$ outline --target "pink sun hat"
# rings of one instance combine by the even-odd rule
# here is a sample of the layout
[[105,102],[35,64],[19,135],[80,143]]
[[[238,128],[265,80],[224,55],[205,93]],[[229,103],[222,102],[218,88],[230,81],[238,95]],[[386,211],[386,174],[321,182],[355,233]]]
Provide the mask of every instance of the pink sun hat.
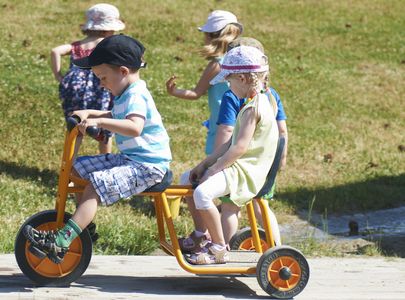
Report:
[[118,9],[114,5],[104,3],[100,3],[93,6],[89,8],[86,12],[86,23],[80,27],[84,31],[88,30],[97,31],[119,31],[124,29],[125,25],[120,19],[120,14]]
[[215,10],[210,13],[205,24],[197,29],[201,30],[200,31],[208,33],[212,33],[217,32],[223,29],[226,25],[231,24],[233,24],[239,26],[242,32],[243,28],[242,24],[238,22],[237,17],[232,13],[227,11],[219,10]]
[[217,83],[225,81],[227,76],[231,74],[240,73],[252,73],[265,72],[269,70],[268,62],[268,58],[261,51],[254,47],[248,46],[240,46],[230,50],[224,57],[223,62],[221,65],[221,70],[210,82],[211,85],[217,84]]

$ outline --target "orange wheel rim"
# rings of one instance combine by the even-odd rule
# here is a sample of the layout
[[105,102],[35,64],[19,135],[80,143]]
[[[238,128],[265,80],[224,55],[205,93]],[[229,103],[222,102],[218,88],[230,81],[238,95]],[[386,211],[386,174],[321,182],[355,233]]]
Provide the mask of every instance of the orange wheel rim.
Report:
[[[51,261],[46,257],[43,259],[38,258],[29,251],[29,242],[26,242],[25,249],[25,253],[27,261],[31,268],[37,273],[45,277],[49,277],[54,278],[63,277],[69,274],[79,265],[82,255],[82,243],[80,238],[76,238],[69,247],[69,251],[65,255],[62,263],[56,264]],[[38,230],[43,230],[47,231],[52,230],[57,230],[56,222],[47,222],[35,228]]]
[[[297,260],[291,257],[287,256],[280,256],[273,261],[270,265],[268,269],[268,278],[271,285],[280,291],[284,291],[289,290],[295,287],[299,282],[301,278],[301,268]],[[288,268],[290,272],[290,276],[287,280],[280,277],[280,271],[284,268]]]
[[[253,238],[250,237],[250,238],[245,239],[240,245],[238,249],[238,250],[242,250],[253,251],[255,250],[254,241],[253,243]],[[265,251],[268,249],[269,249],[269,247],[265,241],[261,239],[260,242],[261,242],[262,250]]]

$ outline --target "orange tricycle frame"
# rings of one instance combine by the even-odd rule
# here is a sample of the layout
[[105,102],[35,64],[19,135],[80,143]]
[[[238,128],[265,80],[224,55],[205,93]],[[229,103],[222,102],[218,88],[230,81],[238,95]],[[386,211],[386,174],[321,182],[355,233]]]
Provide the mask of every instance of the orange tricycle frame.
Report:
[[[139,195],[152,197],[156,213],[159,241],[161,247],[166,253],[175,257],[178,263],[184,270],[194,274],[215,275],[236,275],[255,274],[261,288],[273,297],[288,299],[292,298],[303,290],[309,279],[309,266],[303,254],[292,247],[276,245],[273,237],[268,208],[266,200],[259,197],[255,198],[261,207],[265,239],[261,228],[259,233],[252,202],[247,203],[247,213],[250,225],[250,232],[245,228],[233,236],[235,243],[232,245],[242,251],[230,251],[230,263],[206,266],[202,265],[198,266],[189,264],[181,252],[168,200],[170,196],[180,197],[192,195],[194,191],[191,185],[170,185],[164,178],[163,182],[147,190]],[[68,194],[75,193],[82,193],[89,182],[71,174],[73,162],[77,153],[76,141],[79,134],[76,121],[68,123],[70,129],[66,132],[55,206],[55,210],[50,210],[39,212],[26,220],[17,234],[15,245],[15,255],[18,264],[23,273],[35,282],[44,285],[66,286],[81,276],[87,268],[90,262],[92,254],[92,229],[83,230],[82,234],[73,241],[69,250],[60,264],[53,263],[49,258],[49,254],[27,240],[23,230],[29,225],[39,230],[47,231],[61,229],[71,216],[66,210],[66,203]],[[268,187],[272,185],[276,174],[284,145],[284,139],[280,138],[277,146],[276,157],[270,169],[265,185],[258,195],[265,193]],[[252,255],[255,251],[258,255]],[[172,177],[167,175],[168,180]]]
[[[139,195],[152,197],[154,200],[160,246],[167,254],[175,256],[180,266],[185,270],[194,274],[221,274],[225,275],[246,274],[256,274],[256,265],[245,267],[233,267],[225,265],[207,266],[197,266],[187,263],[181,251],[178,241],[171,212],[168,203],[167,196],[191,196],[194,190],[191,185],[170,185],[167,189],[161,192],[144,192]],[[75,154],[76,139],[79,133],[77,126],[70,131],[66,131],[64,150],[62,160],[58,185],[58,190],[55,207],[57,213],[56,228],[62,228],[65,211],[67,196],[70,193],[82,193],[88,181],[71,174],[72,166]],[[250,227],[252,230],[252,238],[256,253],[263,253],[252,202],[251,200],[247,205],[247,211]],[[263,226],[266,233],[266,239],[267,243],[270,247],[274,247],[275,245],[265,201],[263,198],[257,199],[260,206],[263,217]],[[166,228],[169,234],[170,242],[166,239]]]

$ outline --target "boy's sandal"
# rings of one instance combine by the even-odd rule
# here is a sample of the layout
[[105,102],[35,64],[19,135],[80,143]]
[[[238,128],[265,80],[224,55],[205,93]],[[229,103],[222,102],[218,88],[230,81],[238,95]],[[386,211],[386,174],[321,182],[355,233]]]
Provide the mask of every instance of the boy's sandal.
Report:
[[197,237],[195,231],[194,231],[187,237],[183,238],[179,238],[178,240],[180,248],[183,253],[193,253],[200,252],[202,248],[206,245],[209,240],[206,235],[200,236],[202,237]]

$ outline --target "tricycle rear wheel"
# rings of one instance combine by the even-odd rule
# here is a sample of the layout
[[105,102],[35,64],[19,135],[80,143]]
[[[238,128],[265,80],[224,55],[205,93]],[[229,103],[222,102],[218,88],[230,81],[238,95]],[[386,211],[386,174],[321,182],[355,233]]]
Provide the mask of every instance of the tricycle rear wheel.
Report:
[[305,287],[309,279],[310,269],[307,261],[301,252],[291,247],[285,246],[276,246],[264,252],[258,262],[256,272],[258,282],[262,289],[274,298],[283,299],[289,299],[294,297],[300,293]]
[[[29,224],[38,230],[57,230],[56,225],[56,219],[57,213],[54,209],[40,212],[30,217],[21,227],[17,235],[15,243],[15,256],[18,264],[23,273],[38,285],[47,286],[66,286],[80,277],[87,268],[90,262],[92,254],[92,243],[90,235],[87,229],[83,230],[79,237],[74,240],[70,246],[69,250],[66,254],[61,264],[55,264],[46,257],[41,259],[34,255],[29,250],[29,243],[23,234],[22,229]],[[64,224],[68,221],[71,215],[65,212],[64,219]]]

